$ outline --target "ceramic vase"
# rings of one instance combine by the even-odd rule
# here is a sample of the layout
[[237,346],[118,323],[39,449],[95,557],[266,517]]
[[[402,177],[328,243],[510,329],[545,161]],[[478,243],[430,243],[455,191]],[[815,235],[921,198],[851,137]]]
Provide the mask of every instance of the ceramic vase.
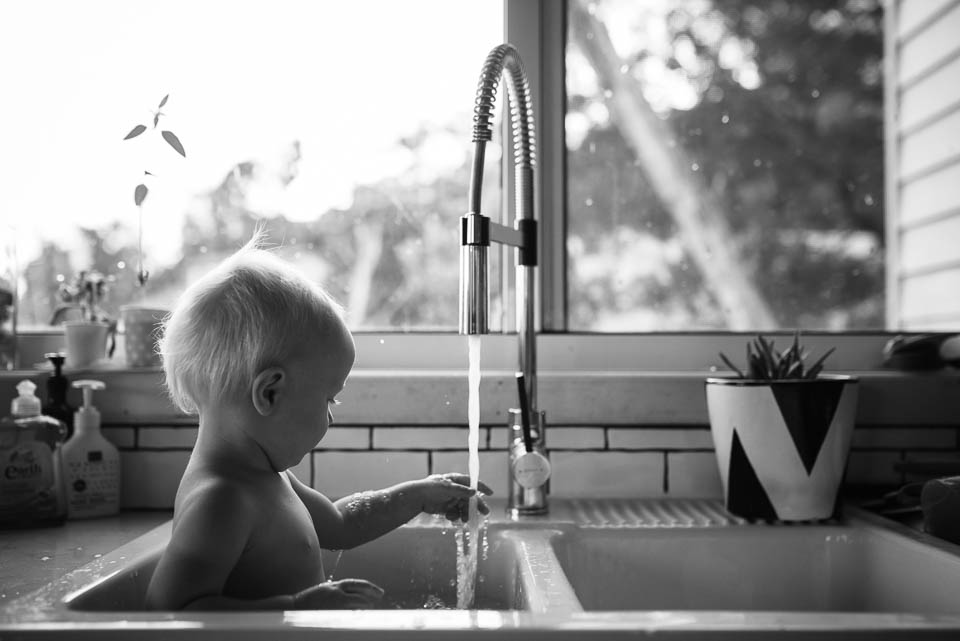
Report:
[[157,342],[161,333],[164,319],[170,313],[164,309],[135,306],[122,306],[121,311],[121,318],[123,327],[125,356],[127,365],[132,368],[151,367],[158,367],[161,363],[160,357],[157,351]]
[[858,380],[852,376],[824,375],[816,379],[771,381],[727,378],[707,378],[706,385],[708,412],[727,510],[732,514],[746,518],[788,521],[822,520],[837,516],[838,494],[845,470],[856,416]]
[[106,357],[107,340],[111,326],[107,322],[93,321],[64,321],[64,326],[67,360],[67,364],[72,368],[88,368]]

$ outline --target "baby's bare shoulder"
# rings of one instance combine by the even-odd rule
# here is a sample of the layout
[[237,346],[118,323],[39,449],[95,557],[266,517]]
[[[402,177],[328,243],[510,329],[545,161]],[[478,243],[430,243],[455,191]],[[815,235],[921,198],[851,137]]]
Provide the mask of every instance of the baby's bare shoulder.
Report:
[[245,515],[257,513],[257,489],[254,484],[247,482],[241,478],[198,470],[190,472],[184,475],[179,488],[175,504],[175,516],[181,518],[188,517],[192,519],[214,520],[226,517],[232,521]]

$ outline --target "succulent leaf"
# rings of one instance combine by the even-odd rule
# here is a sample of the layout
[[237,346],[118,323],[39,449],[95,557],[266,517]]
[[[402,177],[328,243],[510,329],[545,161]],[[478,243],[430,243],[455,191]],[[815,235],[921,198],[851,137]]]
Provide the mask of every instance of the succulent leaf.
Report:
[[831,348],[824,354],[809,368],[805,368],[804,362],[809,353],[800,344],[799,332],[796,332],[792,343],[783,353],[777,350],[773,339],[768,340],[760,334],[746,344],[746,374],[732,363],[722,352],[720,356],[724,363],[742,379],[769,380],[782,380],[815,379],[822,370],[825,360],[834,352],[835,348]]

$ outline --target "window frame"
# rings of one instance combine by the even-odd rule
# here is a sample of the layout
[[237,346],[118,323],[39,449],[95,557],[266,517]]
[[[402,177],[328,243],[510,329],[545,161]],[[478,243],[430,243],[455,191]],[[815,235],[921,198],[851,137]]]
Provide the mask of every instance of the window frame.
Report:
[[[535,215],[541,222],[542,247],[538,297],[537,338],[542,407],[553,425],[702,426],[708,423],[702,389],[704,376],[720,367],[719,351],[739,362],[751,332],[666,332],[619,334],[569,332],[566,320],[566,155],[563,125],[566,105],[564,77],[566,2],[562,0],[505,0],[505,37],[519,49],[529,77],[537,126],[539,168],[535,176]],[[356,332],[357,356],[354,375],[363,385],[350,386],[341,422],[354,425],[460,424],[465,418],[466,340],[453,332]],[[857,422],[870,426],[953,426],[960,401],[955,391],[960,374],[952,370],[933,374],[883,370],[883,346],[897,331],[833,333],[804,332],[804,343],[816,356],[835,346],[829,365],[830,370],[858,374],[865,384]],[[176,413],[162,392],[162,373],[156,369],[127,370],[117,356],[110,365],[95,373],[115,391],[102,400],[106,420],[126,424],[194,425],[196,419]],[[514,403],[511,384],[518,362],[518,342],[507,321],[505,332],[482,337],[482,366],[485,389],[481,419],[484,424],[503,424],[505,408]],[[24,375],[40,376],[28,368],[62,344],[62,332],[52,330],[19,335],[20,364],[26,371],[0,373],[5,390]],[[511,145],[505,145],[503,177],[512,176]],[[887,224],[896,220],[895,201],[888,202]],[[505,179],[504,203],[512,203],[512,185]],[[768,332],[782,337],[781,344],[789,340],[790,332]],[[889,138],[895,120],[888,118],[886,133]]]
[[[723,351],[736,360],[751,332],[665,332],[618,334],[569,332],[567,323],[566,198],[566,154],[564,128],[566,98],[565,81],[566,0],[504,0],[505,40],[518,48],[528,75],[535,114],[538,167],[535,173],[535,215],[541,226],[541,258],[537,296],[538,366],[541,371],[702,372],[719,365],[718,352]],[[356,332],[358,351],[357,369],[466,370],[466,343],[453,332]],[[868,371],[882,368],[882,348],[896,331],[845,332],[805,332],[805,343],[816,355],[835,345],[837,349],[830,362],[831,369],[846,371]],[[507,370],[516,369],[517,342],[510,313],[503,333],[484,337],[484,369]],[[29,369],[59,336],[58,330],[21,333],[21,368]],[[503,212],[512,211],[512,145],[503,146]],[[895,200],[888,200],[887,225],[896,219]],[[886,134],[890,134],[895,120],[887,117]],[[790,331],[764,333],[789,337]],[[889,170],[886,178],[888,185],[896,178]],[[886,24],[889,30],[894,18],[892,13]],[[476,61],[478,74],[483,60]],[[507,100],[504,91],[498,100]],[[450,220],[452,229],[459,222]],[[509,276],[503,282],[509,287]]]
[[[567,171],[564,120],[566,104],[565,62],[567,1],[563,0],[505,0],[506,36],[518,49],[524,62],[531,88],[537,132],[538,171],[535,186],[535,211],[541,226],[541,264],[538,296],[540,369],[568,369],[671,372],[710,369],[718,364],[718,352],[723,351],[733,356],[741,353],[751,332],[662,332],[619,334],[568,332],[567,267],[565,246],[567,229],[566,184]],[[878,330],[836,333],[820,331],[806,333],[805,344],[816,354],[836,345],[837,351],[831,358],[832,368],[848,371],[868,371],[882,368],[882,348],[898,332]],[[896,200],[887,201],[886,224],[896,220]],[[890,114],[885,121],[885,139],[894,131],[895,120]],[[884,27],[889,32],[893,30],[895,15],[887,9]],[[510,157],[504,157],[504,175],[509,177]],[[889,186],[896,178],[888,169],[885,180]],[[789,338],[791,331],[765,332]],[[505,202],[512,202],[512,192],[505,188]],[[887,65],[886,74],[892,73],[892,65]],[[558,353],[568,357],[555,358]]]

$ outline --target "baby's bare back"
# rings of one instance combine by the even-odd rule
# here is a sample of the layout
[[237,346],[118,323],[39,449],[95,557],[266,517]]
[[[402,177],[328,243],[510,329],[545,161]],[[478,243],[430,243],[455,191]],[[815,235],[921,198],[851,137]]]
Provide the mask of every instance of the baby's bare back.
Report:
[[[308,511],[283,474],[270,474],[253,479],[229,479],[235,490],[246,493],[252,517],[251,528],[241,552],[227,578],[222,591],[222,596],[246,599],[256,599],[282,594],[292,594],[325,580],[320,549],[314,524]],[[191,480],[188,473],[184,478],[185,499],[189,500]],[[194,491],[202,491],[205,482],[194,483]]]

